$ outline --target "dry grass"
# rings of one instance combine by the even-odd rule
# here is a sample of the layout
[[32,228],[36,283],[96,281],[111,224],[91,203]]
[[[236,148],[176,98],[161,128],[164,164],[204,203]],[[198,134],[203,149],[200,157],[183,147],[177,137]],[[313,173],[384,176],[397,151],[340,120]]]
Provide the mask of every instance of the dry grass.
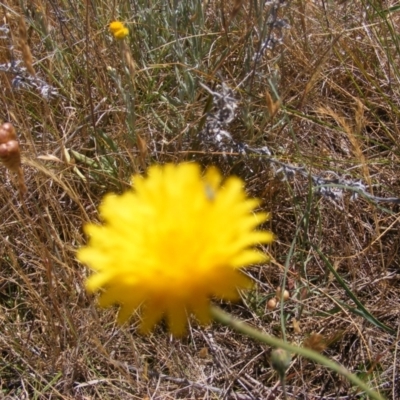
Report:
[[[17,129],[23,151],[23,165],[28,194],[20,199],[14,177],[2,167],[0,191],[1,222],[0,333],[0,397],[10,399],[283,399],[278,377],[269,365],[269,349],[216,324],[203,330],[194,324],[187,339],[170,339],[161,325],[150,337],[137,336],[134,325],[115,327],[115,310],[98,310],[83,289],[87,270],[75,261],[75,249],[85,242],[81,225],[96,218],[96,210],[104,192],[125,190],[131,175],[156,162],[191,160],[218,165],[227,175],[234,173],[246,179],[248,192],[261,198],[272,217],[269,227],[278,237],[271,249],[272,263],[250,270],[258,284],[254,291],[244,294],[242,303],[224,307],[264,331],[281,337],[285,330],[288,341],[313,347],[353,371],[387,398],[400,399],[399,328],[400,305],[399,224],[400,212],[398,204],[369,202],[362,196],[351,202],[349,193],[336,200],[314,195],[310,179],[296,175],[284,181],[265,158],[234,154],[226,156],[204,147],[198,137],[212,100],[199,82],[213,88],[223,79],[240,101],[236,118],[228,127],[235,140],[256,147],[268,146],[275,158],[328,178],[333,172],[367,184],[369,192],[381,197],[400,197],[400,39],[400,6],[394,1],[292,1],[278,8],[278,23],[283,17],[291,28],[280,30],[276,22],[272,33],[283,41],[259,56],[255,54],[271,32],[272,5],[263,7],[263,1],[209,1],[5,0],[1,2],[2,26],[11,29],[0,32],[0,64],[20,62],[27,70],[24,76],[0,71],[2,120],[12,122]],[[289,399],[359,399],[366,398],[334,373],[296,356],[286,376]],[[106,27],[113,18],[124,20],[132,31],[124,44],[113,41]],[[264,307],[284,280],[291,297],[282,307],[271,311]],[[59,92],[47,98],[29,83],[29,77],[44,81]]]

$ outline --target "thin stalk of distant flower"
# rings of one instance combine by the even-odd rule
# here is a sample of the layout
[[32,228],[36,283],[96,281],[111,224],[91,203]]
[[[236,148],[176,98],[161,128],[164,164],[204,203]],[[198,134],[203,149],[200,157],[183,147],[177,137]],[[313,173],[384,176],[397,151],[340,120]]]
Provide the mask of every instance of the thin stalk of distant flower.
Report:
[[373,390],[364,382],[355,375],[342,366],[324,356],[319,353],[309,349],[292,345],[283,340],[274,337],[260,331],[252,327],[248,324],[236,318],[217,307],[213,306],[211,309],[211,314],[213,319],[225,325],[230,327],[238,332],[262,343],[264,343],[275,348],[280,348],[294,354],[296,354],[304,357],[328,368],[340,374],[362,390],[372,399],[379,400],[385,400],[380,394]]
[[[139,161],[143,169],[147,168],[145,160],[147,156],[147,148],[145,140],[138,134],[135,128],[135,103],[137,88],[137,76],[138,66],[132,54],[132,53],[129,41],[129,30],[121,21],[112,21],[109,26],[109,30],[118,42],[119,49],[121,53],[121,58],[123,62],[123,67],[128,84],[129,89],[127,90],[122,82],[121,77],[117,74],[117,70],[109,65],[108,69],[116,84],[126,108],[126,118],[128,129],[128,134],[132,144],[136,145],[139,151]],[[145,79],[143,75],[140,77]]]

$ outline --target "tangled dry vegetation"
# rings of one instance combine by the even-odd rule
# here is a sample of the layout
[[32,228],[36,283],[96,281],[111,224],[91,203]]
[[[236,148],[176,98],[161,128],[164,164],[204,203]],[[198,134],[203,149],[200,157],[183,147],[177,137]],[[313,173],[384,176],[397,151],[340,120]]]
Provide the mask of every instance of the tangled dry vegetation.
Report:
[[[245,179],[249,193],[260,198],[272,216],[268,228],[277,235],[269,251],[272,262],[249,270],[258,285],[237,304],[222,306],[263,331],[321,352],[348,368],[387,398],[400,399],[399,331],[400,301],[399,231],[400,163],[400,6],[394,1],[248,1],[244,0],[128,1],[5,0],[1,2],[0,40],[1,122],[11,122],[18,130],[27,194],[19,195],[17,177],[2,165],[0,177],[1,237],[0,312],[0,398],[15,399],[279,399],[284,395],[268,358],[271,350],[216,324],[204,329],[192,323],[187,339],[172,339],[161,326],[150,337],[137,336],[135,324],[115,326],[115,309],[99,310],[83,288],[88,271],[75,260],[75,250],[86,241],[81,226],[97,217],[97,208],[105,192],[120,192],[128,187],[131,174],[143,172],[151,164],[195,159],[203,165],[217,165],[226,175],[235,174]],[[341,377],[300,357],[294,357],[286,377],[289,399],[358,399],[366,398]],[[131,33],[124,41],[116,42],[106,28],[114,18],[125,22]],[[291,295],[282,306],[266,307],[282,285]],[[235,114],[227,119],[218,101],[225,91],[230,100],[222,104]]]

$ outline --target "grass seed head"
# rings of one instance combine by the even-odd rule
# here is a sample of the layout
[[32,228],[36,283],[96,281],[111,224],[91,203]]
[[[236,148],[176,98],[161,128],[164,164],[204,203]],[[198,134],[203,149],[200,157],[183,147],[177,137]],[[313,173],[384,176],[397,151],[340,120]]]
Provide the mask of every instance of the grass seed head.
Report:
[[16,133],[14,127],[9,123],[4,123],[0,128],[0,159],[3,164],[9,169],[14,172],[17,172],[21,165],[21,158],[19,144],[16,137]]

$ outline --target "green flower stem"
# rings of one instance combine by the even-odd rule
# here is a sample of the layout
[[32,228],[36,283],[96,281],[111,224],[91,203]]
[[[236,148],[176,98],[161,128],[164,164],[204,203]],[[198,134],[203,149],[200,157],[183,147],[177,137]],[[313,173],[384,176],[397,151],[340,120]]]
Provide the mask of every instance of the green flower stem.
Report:
[[307,348],[294,346],[284,341],[261,332],[242,321],[237,319],[215,306],[211,306],[211,314],[214,320],[232,328],[238,332],[243,334],[256,340],[271,346],[283,349],[291,353],[297,354],[322,365],[342,375],[365,392],[371,399],[380,400],[384,400],[384,398],[378,393],[370,388],[366,384],[345,368],[316,352]]

